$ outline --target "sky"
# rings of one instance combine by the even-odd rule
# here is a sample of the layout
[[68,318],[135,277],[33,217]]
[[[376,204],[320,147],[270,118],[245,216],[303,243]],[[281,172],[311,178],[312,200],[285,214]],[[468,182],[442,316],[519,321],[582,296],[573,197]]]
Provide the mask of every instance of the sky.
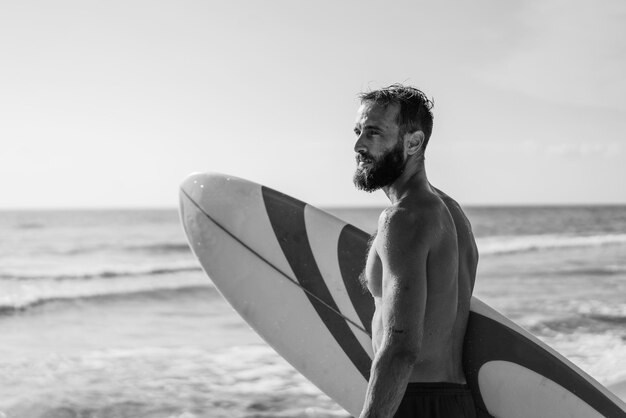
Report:
[[399,82],[414,85],[434,99],[434,130],[425,155],[429,180],[465,205],[558,204],[626,204],[626,3],[622,0],[434,1],[339,1],[93,0],[24,0],[0,2],[0,209],[176,207],[180,182],[191,172],[214,171],[247,178],[320,206],[378,206],[387,203],[383,192],[369,194],[353,188],[355,125],[358,93]]

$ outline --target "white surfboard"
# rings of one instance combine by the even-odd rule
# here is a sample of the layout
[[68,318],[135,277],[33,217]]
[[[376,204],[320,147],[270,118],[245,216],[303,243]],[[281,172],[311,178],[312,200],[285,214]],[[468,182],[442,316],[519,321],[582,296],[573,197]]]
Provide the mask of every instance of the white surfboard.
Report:
[[[180,190],[180,213],[190,246],[207,274],[224,297],[260,336],[301,373],[354,416],[359,414],[364,401],[372,358],[370,325],[374,307],[371,297],[360,285],[358,277],[363,268],[369,235],[323,211],[274,190],[246,180],[221,174],[195,174],[184,180]],[[626,404],[593,379],[539,340],[477,299],[473,298],[464,349],[464,369],[478,410],[496,417],[511,418],[565,418],[626,417]]]

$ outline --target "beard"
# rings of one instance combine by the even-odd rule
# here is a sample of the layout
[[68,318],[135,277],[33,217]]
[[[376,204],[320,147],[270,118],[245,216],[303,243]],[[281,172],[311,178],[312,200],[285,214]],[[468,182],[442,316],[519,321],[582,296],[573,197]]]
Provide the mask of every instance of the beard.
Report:
[[359,189],[368,192],[372,192],[381,188],[389,185],[399,178],[404,171],[404,149],[402,141],[398,141],[398,144],[392,149],[379,158],[375,158],[367,153],[356,155],[357,162],[364,161],[372,164],[367,167],[357,167],[353,177],[353,183]]

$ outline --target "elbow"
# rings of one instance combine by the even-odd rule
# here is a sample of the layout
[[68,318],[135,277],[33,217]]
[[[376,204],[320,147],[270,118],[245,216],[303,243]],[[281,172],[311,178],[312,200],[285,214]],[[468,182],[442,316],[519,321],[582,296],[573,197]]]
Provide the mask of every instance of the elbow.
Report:
[[384,357],[387,357],[391,362],[408,367],[413,367],[419,360],[419,355],[421,348],[422,339],[420,334],[414,335],[391,335],[387,334],[387,337],[383,343],[380,354]]

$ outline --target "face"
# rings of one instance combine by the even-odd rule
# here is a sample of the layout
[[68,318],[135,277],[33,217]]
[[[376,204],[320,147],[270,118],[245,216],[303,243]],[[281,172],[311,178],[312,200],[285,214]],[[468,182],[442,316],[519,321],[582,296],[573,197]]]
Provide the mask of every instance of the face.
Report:
[[355,186],[364,191],[372,192],[393,183],[404,172],[405,158],[404,144],[399,135],[399,128],[396,122],[396,116],[399,109],[399,105],[392,105],[385,108],[376,104],[366,103],[358,109],[356,124],[354,129],[357,139],[355,146],[357,166],[353,179]]

